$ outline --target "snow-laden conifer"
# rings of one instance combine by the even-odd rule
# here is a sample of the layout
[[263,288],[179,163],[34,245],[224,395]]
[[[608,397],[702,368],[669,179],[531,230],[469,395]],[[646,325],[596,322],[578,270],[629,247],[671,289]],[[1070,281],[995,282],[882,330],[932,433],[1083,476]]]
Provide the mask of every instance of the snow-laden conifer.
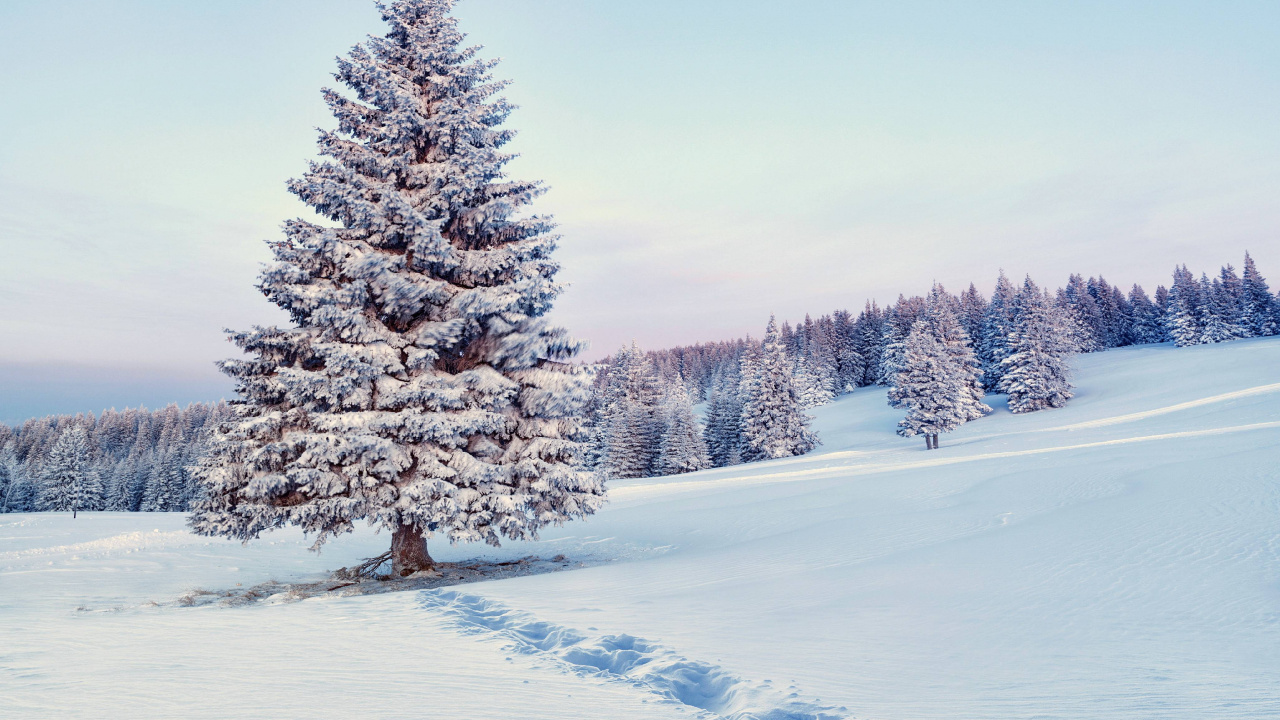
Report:
[[619,352],[611,369],[604,402],[606,415],[605,448],[602,466],[607,477],[616,478],[632,478],[647,477],[655,473],[663,422],[661,416],[662,387],[659,378],[651,360],[633,344]]
[[663,406],[666,425],[662,436],[657,467],[658,473],[662,475],[674,475],[706,469],[711,466],[705,440],[695,417],[691,398],[682,381],[669,384],[664,395]]
[[1008,395],[1008,407],[1012,413],[1023,413],[1049,408],[1061,408],[1072,397],[1069,364],[1074,348],[1064,326],[1067,320],[1062,309],[1045,296],[1028,276],[1018,297],[1017,323],[1010,335],[1010,355],[1003,361],[1004,370],[998,390]]
[[709,396],[706,417],[705,437],[710,461],[715,468],[739,464],[742,460],[742,405],[739,386],[740,382],[738,363],[731,363],[713,383]]
[[1080,352],[1092,352],[1106,349],[1106,336],[1100,309],[1089,290],[1087,281],[1079,274],[1072,274],[1063,290],[1060,303],[1074,320],[1075,345]]
[[1003,372],[1002,360],[1009,355],[1008,342],[1009,334],[1014,324],[1013,308],[1017,291],[1001,268],[992,297],[985,310],[982,321],[980,335],[975,340],[975,347],[983,374],[981,380],[985,388],[992,389],[997,387]]
[[103,493],[100,480],[91,465],[91,450],[85,429],[77,423],[64,430],[50,451],[46,462],[39,495],[39,508],[44,511],[76,513],[80,511],[102,509]]
[[579,468],[578,414],[587,397],[587,373],[564,363],[581,345],[542,320],[558,292],[551,220],[522,212],[541,191],[539,183],[508,180],[503,169],[512,156],[503,149],[514,133],[500,127],[511,110],[490,74],[495,62],[480,59],[448,15],[453,0],[400,0],[380,6],[390,31],[351,49],[335,76],[352,94],[323,91],[338,122],[337,131],[321,131],[319,147],[326,158],[289,186],[291,191],[336,226],[299,219],[285,223],[284,239],[271,245],[275,260],[261,275],[259,289],[289,314],[294,324],[233,333],[231,340],[253,357],[222,363],[246,402],[198,471],[204,494],[190,521],[198,533],[249,539],[270,528],[293,523],[316,536],[316,546],[363,520],[392,532],[393,570],[402,574],[431,567],[424,537],[438,531],[456,542],[533,538],[542,527],[593,513],[605,500],[602,481]]
[[889,405],[907,410],[907,415],[899,424],[898,434],[907,437],[922,434],[926,436],[927,447],[938,448],[938,434],[952,431],[968,421],[980,418],[992,410],[982,401],[983,393],[979,379],[981,374],[970,340],[950,309],[942,288],[935,284],[925,311],[912,328],[904,345],[903,361],[896,384],[888,393]]
[[1131,337],[1133,343],[1138,344],[1160,343],[1165,341],[1165,332],[1163,327],[1159,308],[1153,303],[1141,286],[1135,283],[1130,291],[1129,302],[1132,312]]
[[1212,344],[1231,341],[1247,336],[1239,322],[1239,306],[1237,300],[1218,278],[1210,280],[1205,273],[1201,275],[1200,288],[1202,328],[1199,343],[1204,344]]
[[18,511],[9,509],[16,504],[20,494],[25,495],[26,478],[21,465],[17,458],[14,441],[6,441],[0,448],[0,513]]
[[1246,252],[1244,268],[1241,281],[1241,324],[1252,337],[1272,336],[1280,333],[1276,317],[1277,311],[1275,298],[1271,294],[1267,282],[1259,272],[1252,257]]
[[1203,338],[1204,322],[1200,285],[1184,265],[1175,268],[1172,283],[1168,297],[1168,308],[1165,314],[1165,324],[1170,337],[1178,347],[1183,347],[1200,344]]
[[829,384],[813,366],[808,359],[801,357],[794,360],[793,381],[798,401],[801,407],[807,409],[824,405],[831,402],[836,397]]
[[775,319],[771,317],[759,355],[743,370],[744,382],[749,374],[750,380],[743,386],[742,431],[745,459],[752,460],[773,459],[805,454],[818,444],[818,437],[808,428],[811,418],[803,413],[792,382],[791,367],[780,338]]

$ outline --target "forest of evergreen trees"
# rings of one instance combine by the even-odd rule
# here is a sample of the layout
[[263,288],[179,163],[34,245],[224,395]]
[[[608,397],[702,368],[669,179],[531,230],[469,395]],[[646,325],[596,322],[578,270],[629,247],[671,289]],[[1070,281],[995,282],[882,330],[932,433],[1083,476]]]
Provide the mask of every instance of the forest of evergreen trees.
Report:
[[128,511],[187,511],[195,487],[189,468],[197,461],[215,427],[232,416],[229,405],[221,403],[195,403],[181,409],[175,404],[154,412],[146,409],[108,410],[100,414],[61,415],[28,420],[17,428],[0,424],[0,512],[99,510]]
[[[1017,286],[1001,272],[990,299],[972,285],[956,295],[937,285],[925,296],[900,297],[886,308],[870,300],[857,315],[843,310],[792,325],[771,320],[763,336],[654,351],[625,347],[596,367],[594,390],[586,412],[587,466],[615,479],[674,474],[806,453],[818,443],[803,412],[865,385],[887,386],[891,405],[905,410],[899,434],[925,436],[928,447],[936,447],[937,435],[983,414],[982,393],[1005,393],[1014,413],[1061,406],[1071,397],[1067,363],[1070,354],[1167,341],[1180,347],[1280,334],[1280,303],[1248,254],[1241,273],[1228,264],[1215,275],[1195,277],[1185,266],[1176,267],[1170,287],[1159,286],[1151,296],[1136,283],[1127,292],[1103,279],[1071,275],[1065,287],[1042,292],[1029,277]],[[0,512],[59,510],[186,511],[196,489],[190,472],[218,424],[233,417],[231,405],[219,403],[144,409],[30,419],[18,427],[0,426]],[[943,384],[951,401],[936,404]],[[700,420],[693,406],[706,403]]]
[[[890,403],[908,413],[898,432],[933,437],[981,414],[981,392],[1008,394],[1011,411],[1024,412],[1060,406],[1070,398],[1067,358],[1074,353],[1169,341],[1180,347],[1277,334],[1280,327],[1280,303],[1247,253],[1241,273],[1228,263],[1216,275],[1195,277],[1185,266],[1176,267],[1170,287],[1160,286],[1150,295],[1136,283],[1127,292],[1103,279],[1072,274],[1064,288],[1044,292],[1029,278],[1016,286],[1002,271],[989,299],[972,284],[958,295],[937,286],[926,296],[901,297],[885,308],[870,300],[857,315],[841,310],[793,325],[767,330],[763,342],[749,338],[645,352],[629,347],[602,362],[588,419],[593,447],[589,459],[611,477],[625,478],[684,472],[806,452],[811,446],[803,413],[786,416],[794,428],[768,430],[794,440],[774,444],[772,452],[760,452],[762,382],[779,395],[768,402],[784,406],[787,394],[800,410],[821,405],[860,386],[890,386]],[[766,377],[761,357],[768,357],[775,342],[785,357],[786,378]],[[950,383],[948,408],[926,408],[912,399],[936,395],[937,385]],[[687,417],[696,403],[706,403],[701,436],[689,433]],[[977,393],[964,387],[971,372]]]

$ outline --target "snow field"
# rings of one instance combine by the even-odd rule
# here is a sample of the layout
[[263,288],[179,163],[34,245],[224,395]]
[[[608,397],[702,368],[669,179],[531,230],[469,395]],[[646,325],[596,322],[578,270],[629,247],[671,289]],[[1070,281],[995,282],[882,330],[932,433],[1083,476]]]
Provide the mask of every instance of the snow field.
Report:
[[0,518],[0,703],[7,717],[526,717],[937,718],[1280,718],[1280,397],[1280,339],[1265,339],[1183,349],[1160,346],[1128,348],[1079,358],[1076,397],[1065,409],[1015,416],[990,396],[995,413],[944,436],[937,452],[892,434],[899,413],[884,406],[884,390],[864,389],[812,412],[825,445],[801,458],[613,484],[611,503],[598,516],[545,533],[544,541],[502,548],[431,546],[436,559],[563,554],[588,561],[585,569],[413,593],[266,603],[244,608],[181,608],[174,602],[189,589],[306,578],[382,551],[388,537],[365,532],[339,539],[314,556],[296,531],[280,531],[248,546],[186,535],[177,514],[26,515]]

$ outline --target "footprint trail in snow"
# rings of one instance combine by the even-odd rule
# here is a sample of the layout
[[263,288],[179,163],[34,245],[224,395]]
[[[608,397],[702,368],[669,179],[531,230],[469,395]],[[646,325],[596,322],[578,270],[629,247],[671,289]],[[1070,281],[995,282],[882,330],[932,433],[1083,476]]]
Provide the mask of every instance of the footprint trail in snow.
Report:
[[465,632],[491,634],[509,642],[516,652],[548,658],[569,672],[600,677],[628,684],[668,701],[704,711],[704,716],[732,720],[837,720],[848,717],[848,709],[800,700],[796,692],[784,693],[774,688],[768,681],[752,684],[714,665],[685,658],[672,650],[643,639],[624,634],[593,637],[571,628],[549,623],[481,597],[450,590],[431,590],[420,593],[422,607],[446,616]]

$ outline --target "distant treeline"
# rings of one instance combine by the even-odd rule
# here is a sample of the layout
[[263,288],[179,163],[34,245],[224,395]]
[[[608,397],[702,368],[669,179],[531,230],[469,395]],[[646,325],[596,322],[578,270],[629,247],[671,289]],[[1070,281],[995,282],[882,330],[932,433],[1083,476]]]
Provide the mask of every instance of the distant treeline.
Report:
[[19,427],[0,425],[0,513],[57,510],[185,511],[195,491],[187,468],[196,462],[215,427],[230,417],[232,409],[221,401],[215,404],[195,403],[182,408],[174,404],[154,412],[143,408],[105,411],[99,415],[87,414],[52,416],[28,420]]
[[[594,446],[589,459],[613,477],[637,477],[733,464],[751,459],[740,452],[748,443],[753,416],[746,399],[755,381],[752,368],[765,346],[751,337],[654,351],[626,348],[602,362],[596,381],[595,400],[587,413]],[[784,322],[777,334],[790,363],[793,398],[801,408],[815,407],[864,385],[894,386],[913,325],[924,316],[932,297],[959,321],[986,392],[999,392],[1017,325],[1017,298],[1024,281],[1012,281],[1001,272],[990,299],[972,285],[956,295],[936,286],[930,296],[902,296],[885,308],[870,300],[858,314],[843,310],[792,325]],[[1093,352],[1131,345],[1171,342],[1180,347],[1280,334],[1280,303],[1247,253],[1241,273],[1228,263],[1214,275],[1193,275],[1185,265],[1175,268],[1170,286],[1159,286],[1150,294],[1136,283],[1126,290],[1101,278],[1071,274],[1066,285],[1049,294],[1048,302],[1060,316],[1055,331],[1070,352]],[[687,439],[680,409],[687,394],[692,402],[707,402],[701,436]],[[679,456],[670,456],[670,434],[681,434]]]

